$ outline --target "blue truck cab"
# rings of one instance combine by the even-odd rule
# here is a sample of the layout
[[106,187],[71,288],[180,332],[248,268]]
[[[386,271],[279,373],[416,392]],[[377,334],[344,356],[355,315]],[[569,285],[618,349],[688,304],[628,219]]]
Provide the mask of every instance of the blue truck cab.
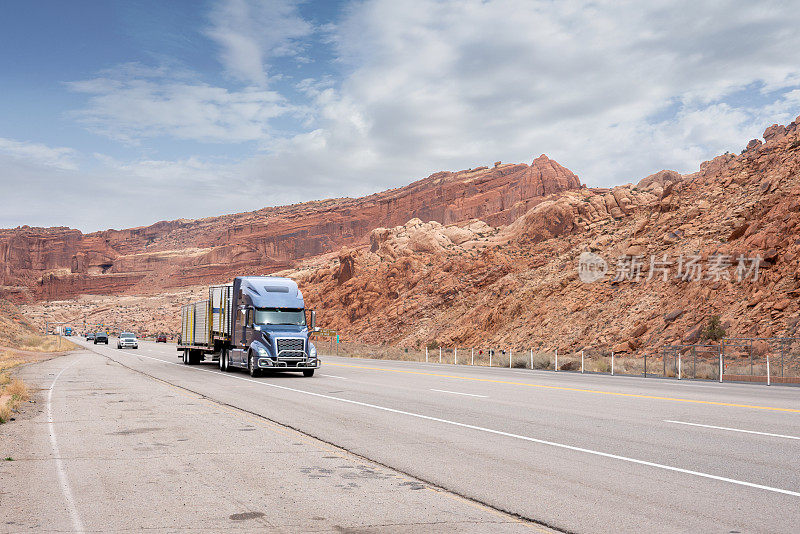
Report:
[[268,277],[236,277],[232,283],[234,305],[232,311],[231,347],[228,353],[231,365],[247,368],[251,375],[257,376],[263,370],[302,370],[305,376],[311,376],[320,364],[315,347],[309,338],[314,328],[315,314],[312,310],[307,316],[303,296],[296,283],[288,278]]
[[183,352],[184,363],[193,364],[206,359],[218,359],[220,370],[227,371],[237,368],[247,369],[251,376],[258,376],[267,371],[299,371],[309,378],[321,364],[316,348],[310,339],[315,330],[315,311],[306,310],[303,295],[294,281],[287,278],[264,276],[244,276],[235,278],[231,284],[209,287],[209,300],[189,304],[183,307],[181,341],[178,350]]

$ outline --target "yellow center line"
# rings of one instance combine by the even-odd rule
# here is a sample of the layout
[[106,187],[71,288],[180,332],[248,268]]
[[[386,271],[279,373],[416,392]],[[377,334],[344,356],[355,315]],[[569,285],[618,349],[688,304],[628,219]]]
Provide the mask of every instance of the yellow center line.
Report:
[[800,413],[800,409],[785,408],[711,401],[629,393],[577,388],[499,380],[495,379],[471,377],[397,369],[392,369],[325,362],[326,365],[350,368],[418,375],[463,380],[538,388],[556,390],[599,394],[626,397],[689,403],[742,408],[746,408],[782,412]]

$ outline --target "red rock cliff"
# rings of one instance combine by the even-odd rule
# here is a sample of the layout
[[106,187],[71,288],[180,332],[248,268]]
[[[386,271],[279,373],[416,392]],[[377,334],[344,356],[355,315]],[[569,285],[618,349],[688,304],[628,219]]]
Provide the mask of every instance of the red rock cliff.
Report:
[[161,222],[145,227],[85,234],[69,228],[20,228],[0,231],[0,295],[33,298],[62,298],[84,293],[112,294],[128,290],[148,291],[228,279],[237,274],[259,274],[294,265],[297,260],[337,250],[344,246],[367,244],[373,228],[398,226],[413,218],[447,224],[479,218],[495,226],[509,224],[541,201],[545,195],[581,187],[578,176],[543,154],[530,164],[500,164],[455,172],[440,172],[406,186],[357,199],[343,198],[264,209],[252,212],[201,219]]

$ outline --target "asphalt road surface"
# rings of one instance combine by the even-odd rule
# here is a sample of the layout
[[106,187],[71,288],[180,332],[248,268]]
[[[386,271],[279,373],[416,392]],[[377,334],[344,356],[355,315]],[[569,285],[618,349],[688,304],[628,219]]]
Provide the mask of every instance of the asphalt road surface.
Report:
[[800,388],[666,380],[327,357],[313,379],[290,373],[253,379],[242,372],[222,373],[215,364],[183,365],[174,346],[143,342],[138,350],[118,350],[111,344],[24,368],[23,377],[42,386],[34,414],[0,431],[3,455],[14,456],[14,462],[0,462],[0,506],[6,531],[150,529],[216,531],[228,528],[283,531],[380,532],[494,532],[553,529],[574,532],[797,532],[800,524]]

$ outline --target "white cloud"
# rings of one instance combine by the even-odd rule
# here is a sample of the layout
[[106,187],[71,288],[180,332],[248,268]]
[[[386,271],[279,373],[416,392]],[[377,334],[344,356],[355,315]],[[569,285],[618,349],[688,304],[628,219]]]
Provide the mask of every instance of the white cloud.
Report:
[[6,138],[0,138],[0,153],[19,161],[33,163],[47,167],[51,167],[59,169],[78,169],[75,160],[76,152],[72,149],[64,147],[50,147],[46,145],[38,143],[23,142]]
[[[89,96],[86,107],[76,116],[93,130],[130,143],[157,136],[204,142],[257,144],[251,156],[230,164],[210,158],[204,146],[185,149],[186,155],[171,161],[136,155],[119,159],[99,158],[100,169],[70,175],[78,188],[91,188],[108,201],[92,203],[62,222],[88,228],[142,224],[160,219],[203,216],[326,197],[354,196],[404,184],[439,170],[467,168],[496,161],[525,162],[544,152],[576,172],[589,185],[609,185],[635,181],[664,167],[692,173],[702,161],[728,150],[737,151],[772,123],[788,123],[800,112],[799,11],[778,1],[699,3],[695,1],[612,2],[600,1],[579,3],[524,0],[367,0],[350,3],[335,24],[324,27],[337,58],[331,70],[294,84],[303,101],[278,93],[270,82],[280,75],[274,58],[308,54],[315,29],[299,17],[294,1],[267,2],[229,1],[213,9],[207,34],[219,44],[223,69],[246,88],[217,87],[201,82],[196,74],[175,68],[124,65],[68,87]],[[15,154],[14,165],[30,184],[28,196],[47,188],[34,180],[30,157],[23,166],[19,147],[2,149]],[[74,167],[73,156],[66,152],[38,159],[63,172]],[[271,124],[288,119],[303,129],[279,133]],[[117,199],[126,190],[126,203]]]
[[252,141],[266,142],[270,137],[270,121],[285,114],[300,113],[300,108],[290,104],[278,93],[264,89],[248,88],[237,91],[212,86],[192,79],[184,72],[172,72],[163,68],[153,69],[135,65],[124,65],[117,69],[103,72],[100,76],[92,79],[66,83],[72,91],[89,95],[87,107],[72,114],[93,131],[124,142],[135,143],[142,138],[164,136],[185,140],[224,143],[238,143]]
[[313,26],[298,14],[296,2],[288,0],[224,0],[213,9],[210,17],[211,27],[205,32],[221,46],[220,59],[226,71],[232,76],[242,82],[262,87],[267,85],[271,76],[269,72],[269,60],[275,57],[294,56],[301,62],[307,62],[308,58],[300,55],[303,50],[302,38],[309,36],[313,31]]
[[778,2],[723,2],[704,4],[691,1],[559,3],[523,0],[467,1],[371,1],[355,3],[331,33],[346,75],[337,88],[317,91],[315,134],[299,136],[265,163],[265,175],[282,168],[281,162],[303,162],[333,183],[340,179],[350,191],[363,189],[353,183],[367,179],[373,189],[400,184],[438,169],[457,169],[497,160],[526,161],[544,151],[581,175],[589,184],[604,185],[633,180],[667,166],[689,173],[702,161],[726,150],[737,150],[772,122],[791,121],[799,110],[779,104],[800,81],[798,12]]

